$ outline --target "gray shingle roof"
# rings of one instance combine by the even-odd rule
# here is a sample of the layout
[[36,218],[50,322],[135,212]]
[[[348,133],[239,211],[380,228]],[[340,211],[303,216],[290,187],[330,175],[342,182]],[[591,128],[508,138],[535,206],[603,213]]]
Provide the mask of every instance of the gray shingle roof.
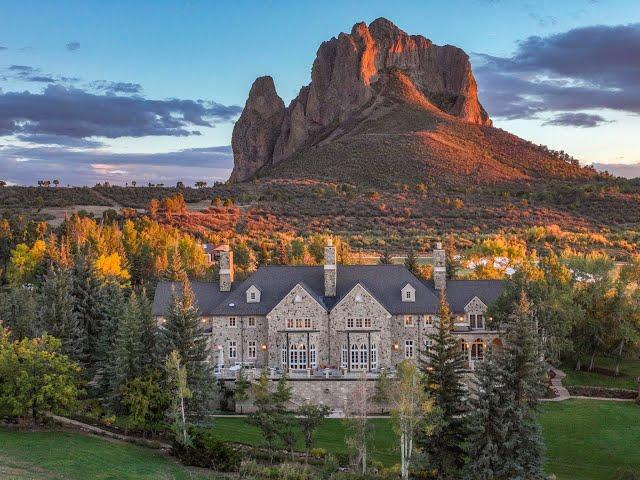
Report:
[[[234,283],[232,292],[219,292],[218,282],[191,282],[202,315],[266,315],[299,283],[325,308],[330,310],[360,282],[391,314],[415,314],[431,312],[437,313],[439,294],[434,288],[433,282],[421,282],[402,265],[364,265],[360,266],[337,266],[337,276],[336,297],[324,297],[324,272],[322,266],[263,266],[241,284]],[[454,280],[447,282],[447,298],[454,312],[461,312],[470,300],[477,296],[487,305],[493,302],[503,290],[502,281],[480,280]],[[177,282],[160,282],[157,287],[153,304],[153,315],[164,315],[172,298],[172,287],[179,296],[181,288]],[[415,302],[402,302],[401,290],[408,282],[416,289]],[[246,290],[253,285],[261,290],[261,302],[251,303],[246,302]]]
[[[190,282],[200,314],[207,316],[212,315],[216,306],[220,304],[225,297],[229,295],[229,292],[219,292],[219,283],[192,281]],[[152,306],[152,315],[165,315],[171,303],[173,296],[182,297],[182,286],[180,282],[175,282],[161,281],[157,285]]]

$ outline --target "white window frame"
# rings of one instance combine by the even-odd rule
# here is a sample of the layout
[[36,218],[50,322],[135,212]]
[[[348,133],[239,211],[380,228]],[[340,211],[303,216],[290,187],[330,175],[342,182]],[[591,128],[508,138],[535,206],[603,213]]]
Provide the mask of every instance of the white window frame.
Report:
[[372,322],[371,318],[365,318],[364,321],[364,328],[372,328]]
[[473,330],[483,330],[485,327],[485,321],[484,314],[479,313],[481,314],[469,314],[469,320],[470,328]]
[[414,320],[414,316],[412,315],[405,315],[404,318],[404,326],[407,327],[414,327],[415,325]]
[[237,323],[237,317],[233,316],[228,318],[228,327],[231,328],[237,328],[238,321]]
[[228,358],[231,359],[237,359],[237,342],[235,341],[228,341]]
[[414,344],[413,340],[405,340],[405,359],[413,359],[414,357]]
[[342,344],[341,351],[341,365],[344,369],[348,367],[349,356],[349,352],[347,344]]
[[250,359],[256,359],[257,357],[257,345],[256,341],[248,341],[247,350],[248,353],[247,356]]
[[309,362],[310,368],[316,368],[317,366],[317,352],[315,344],[311,344],[310,346],[309,353]]
[[255,327],[256,325],[256,318],[254,317],[248,317],[247,322],[247,326],[250,327]]
[[480,339],[475,339],[471,346],[471,361],[484,361],[484,352],[485,346],[484,342]]
[[424,325],[425,327],[429,326],[433,326],[434,322],[434,318],[433,315],[424,315]]
[[347,321],[347,328],[354,328],[355,320],[352,318],[348,318]]
[[377,369],[378,365],[377,354],[377,345],[378,344],[375,343],[371,344],[370,360],[372,369]]

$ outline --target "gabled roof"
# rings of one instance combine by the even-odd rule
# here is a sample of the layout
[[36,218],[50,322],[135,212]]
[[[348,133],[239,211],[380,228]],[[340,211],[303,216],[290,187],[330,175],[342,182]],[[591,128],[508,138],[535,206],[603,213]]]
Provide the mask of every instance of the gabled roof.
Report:
[[461,313],[470,301],[477,296],[484,304],[488,306],[496,300],[502,293],[504,289],[504,282],[500,280],[447,280],[446,296],[452,311],[457,313]]
[[[191,287],[193,291],[200,314],[204,316],[214,315],[214,308],[217,307],[224,298],[229,295],[229,292],[220,292],[218,282],[208,282],[190,281]],[[178,298],[182,298],[182,286],[181,282],[175,282],[161,281],[157,285],[152,306],[152,315],[157,316],[165,315],[171,303],[174,293]]]
[[[439,292],[435,289],[432,281],[421,282],[402,265],[363,265],[345,266],[337,265],[337,274],[336,297],[324,297],[324,271],[322,266],[263,266],[241,283],[234,282],[231,292],[220,292],[218,282],[191,282],[202,315],[267,315],[298,283],[321,305],[329,311],[349,293],[358,282],[391,314],[409,314],[436,313],[438,309]],[[453,312],[462,312],[469,301],[476,296],[488,306],[503,292],[503,282],[494,280],[448,280],[446,291],[447,297]],[[171,288],[174,287],[177,294],[181,295],[181,285],[176,282],[160,282],[157,287],[153,304],[153,315],[164,315],[171,300]],[[402,302],[401,290],[409,283],[416,289],[415,302]],[[246,292],[253,284],[261,291],[261,299],[259,303],[247,303]]]

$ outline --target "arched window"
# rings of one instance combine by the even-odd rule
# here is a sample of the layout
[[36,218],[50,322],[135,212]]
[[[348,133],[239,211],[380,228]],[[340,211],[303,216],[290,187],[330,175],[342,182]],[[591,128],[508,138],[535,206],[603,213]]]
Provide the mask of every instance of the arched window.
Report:
[[317,356],[315,344],[311,344],[310,346],[309,355],[309,362],[310,368],[316,368],[317,364]]
[[374,369],[378,368],[377,359],[377,346],[374,342],[371,346],[371,353],[370,351],[371,357],[371,368]]
[[482,361],[484,358],[484,342],[479,338],[472,343],[471,350],[471,359],[475,361]]

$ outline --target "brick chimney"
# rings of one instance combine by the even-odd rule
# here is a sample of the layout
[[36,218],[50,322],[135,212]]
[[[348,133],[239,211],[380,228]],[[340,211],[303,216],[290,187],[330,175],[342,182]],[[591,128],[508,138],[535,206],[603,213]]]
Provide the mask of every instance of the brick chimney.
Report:
[[324,274],[325,296],[330,297],[336,297],[337,274],[336,253],[336,248],[330,238],[324,250]]
[[229,292],[234,279],[233,251],[229,248],[221,251],[219,255],[219,276],[220,292]]
[[435,288],[438,290],[444,290],[446,287],[446,254],[441,242],[437,242],[433,251],[433,277]]

